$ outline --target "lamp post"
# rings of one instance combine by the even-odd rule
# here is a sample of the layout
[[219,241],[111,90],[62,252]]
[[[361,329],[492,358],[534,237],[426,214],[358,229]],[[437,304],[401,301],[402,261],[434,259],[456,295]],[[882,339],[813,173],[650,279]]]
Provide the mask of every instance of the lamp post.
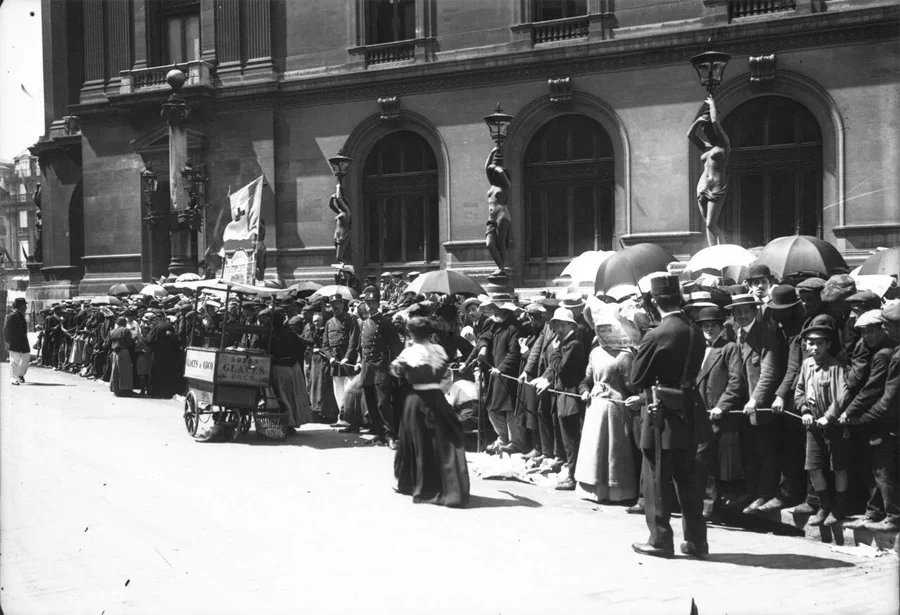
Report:
[[341,148],[336,155],[328,159],[334,175],[338,181],[338,187],[342,192],[342,182],[348,171],[349,167],[352,162],[352,158],[343,155],[343,151]]
[[499,151],[497,163],[502,162],[502,148],[507,136],[509,126],[513,119],[513,116],[503,113],[499,101],[493,113],[483,118],[489,129],[491,137]]
[[722,81],[725,69],[732,56],[728,53],[711,50],[707,50],[690,58],[690,62],[697,72],[701,85],[705,88],[709,95],[712,95]]
[[153,247],[154,239],[154,229],[160,217],[160,215],[153,203],[153,194],[155,194],[158,188],[158,175],[154,170],[152,164],[147,160],[140,172],[140,176],[143,198],[143,205],[147,215],[143,219],[148,225],[148,277],[152,283],[154,273],[153,269],[154,263]]

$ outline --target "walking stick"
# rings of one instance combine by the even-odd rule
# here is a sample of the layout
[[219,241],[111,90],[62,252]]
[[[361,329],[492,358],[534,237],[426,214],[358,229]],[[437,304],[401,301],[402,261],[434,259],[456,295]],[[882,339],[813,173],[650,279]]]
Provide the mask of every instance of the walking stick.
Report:
[[655,460],[654,491],[655,511],[660,511],[663,507],[663,491],[664,487],[661,479],[662,471],[662,423],[663,421],[662,410],[659,405],[658,390],[658,379],[655,385],[651,386],[652,402],[656,412],[655,418],[651,415],[654,434],[654,450]]
[[482,452],[482,441],[483,437],[482,433],[483,427],[484,399],[483,391],[484,375],[483,367],[479,372],[478,383],[478,392],[479,400],[477,416],[477,429],[476,452],[478,453]]

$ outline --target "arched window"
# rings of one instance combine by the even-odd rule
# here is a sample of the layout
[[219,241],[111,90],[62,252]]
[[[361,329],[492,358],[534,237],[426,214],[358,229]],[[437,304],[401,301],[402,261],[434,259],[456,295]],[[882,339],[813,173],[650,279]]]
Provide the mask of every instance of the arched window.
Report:
[[437,160],[431,147],[422,137],[412,131],[401,131],[390,134],[379,141],[368,156],[364,167],[363,190],[365,209],[365,257],[368,264],[397,264],[411,262],[435,261],[439,260],[438,179]]
[[724,119],[723,128],[730,139],[732,150],[730,161],[729,197],[720,224],[733,242],[747,247],[763,245],[776,237],[797,234],[822,236],[822,140],[820,127],[811,113],[800,104],[782,96],[765,96],[742,103]]
[[[608,135],[598,123],[588,117],[577,115],[564,115],[551,120],[535,134],[526,151],[524,172],[526,225],[526,257],[531,265],[553,261],[566,262],[572,257],[588,250],[611,250],[614,229],[614,176],[613,147]],[[539,275],[538,271],[532,269],[527,278]],[[545,269],[544,276],[556,273]]]

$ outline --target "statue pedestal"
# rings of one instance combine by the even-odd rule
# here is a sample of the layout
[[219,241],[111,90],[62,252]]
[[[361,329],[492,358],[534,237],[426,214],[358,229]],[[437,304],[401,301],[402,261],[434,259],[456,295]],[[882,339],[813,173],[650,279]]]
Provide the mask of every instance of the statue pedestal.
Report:
[[488,283],[484,287],[487,293],[492,297],[501,294],[507,294],[512,295],[514,292],[514,288],[511,281],[511,277],[507,271],[499,274],[492,274],[487,276]]

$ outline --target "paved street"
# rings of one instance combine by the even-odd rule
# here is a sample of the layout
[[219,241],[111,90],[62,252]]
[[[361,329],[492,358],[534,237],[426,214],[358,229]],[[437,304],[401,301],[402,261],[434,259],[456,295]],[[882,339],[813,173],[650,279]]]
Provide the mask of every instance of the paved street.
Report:
[[2,509],[0,544],[0,595],[4,614],[293,613],[669,613],[688,615],[692,596],[701,614],[896,613],[898,609],[898,564],[895,554],[870,559],[836,552],[807,540],[724,529],[711,530],[712,561],[647,559],[634,555],[629,544],[647,537],[643,519],[625,514],[621,508],[595,505],[572,496],[517,482],[472,480],[473,506],[463,511],[416,504],[392,491],[392,454],[388,449],[362,446],[360,440],[310,425],[284,444],[258,444],[252,434],[242,443],[196,443],[185,434],[177,401],[114,398],[100,383],[33,367],[25,387],[11,387],[5,363],[0,378],[0,478]]

